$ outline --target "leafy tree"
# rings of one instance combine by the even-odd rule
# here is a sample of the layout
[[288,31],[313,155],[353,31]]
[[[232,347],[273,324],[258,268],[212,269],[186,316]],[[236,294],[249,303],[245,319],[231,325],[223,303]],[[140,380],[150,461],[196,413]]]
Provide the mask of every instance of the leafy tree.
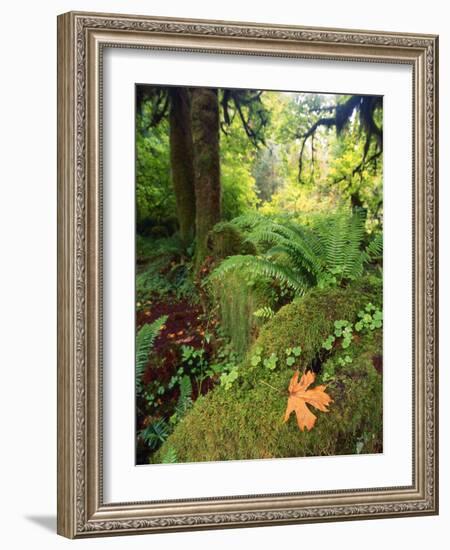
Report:
[[[209,232],[221,218],[222,196],[222,191],[220,167],[219,127],[227,137],[235,119],[239,120],[248,139],[256,146],[260,143],[264,143],[264,129],[269,120],[267,112],[261,101],[262,91],[231,89],[192,88],[191,93],[191,111],[194,152],[196,206],[196,267],[201,264],[207,253],[207,237]],[[243,191],[244,187],[240,181],[240,187]]]
[[[382,216],[383,191],[382,182],[382,157],[377,157],[363,167],[358,168],[364,155],[364,141],[359,139],[359,129],[353,124],[344,135],[331,141],[330,145],[331,153],[329,164],[327,183],[328,188],[338,190],[342,198],[348,201],[353,208],[363,208],[367,213],[367,224],[373,228],[380,224]],[[376,147],[372,142],[368,154],[373,157]]]
[[136,118],[136,192],[137,226],[143,228],[150,219],[156,225],[164,225],[175,215],[175,207],[174,196],[171,188],[168,131],[168,125],[167,121],[162,122],[159,126],[148,130],[148,123],[150,116],[150,109],[146,105]]
[[[180,234],[183,241],[188,242],[196,236],[196,265],[200,264],[206,253],[206,238],[209,231],[221,217],[222,202],[220,165],[219,126],[227,139],[234,132],[238,121],[248,141],[255,146],[264,141],[263,130],[268,121],[268,114],[261,101],[262,91],[229,89],[193,88],[139,86],[137,93],[138,114],[147,111],[146,123],[148,127],[139,129],[145,132],[169,121],[171,178],[174,190]],[[251,171],[240,164],[236,146],[228,139],[228,152],[234,147],[235,154],[233,158],[224,150],[223,159],[227,158],[228,162],[223,171],[225,179],[225,200],[231,218],[242,211],[240,207],[232,211],[232,202],[255,205],[256,201],[252,188]],[[248,151],[245,145],[242,149],[248,160]],[[235,181],[231,185],[231,173]],[[138,153],[146,152],[139,149]]]
[[[362,159],[352,168],[355,173],[362,170],[377,160],[381,156],[383,149],[383,132],[379,114],[382,107],[382,96],[368,96],[354,95],[349,97],[343,96],[333,105],[317,106],[310,110],[318,116],[305,132],[302,128],[296,135],[301,140],[301,145],[299,159],[299,178],[301,182],[305,147],[308,140],[313,141],[317,131],[321,127],[330,128],[334,127],[338,137],[349,127],[356,117],[359,122],[360,135],[364,135]],[[374,151],[369,156],[369,151],[374,143]],[[314,153],[314,146],[312,145],[312,156]]]
[[258,201],[256,182],[253,173],[257,150],[249,139],[239,119],[235,117],[227,127],[226,133],[221,132],[220,141],[220,156],[222,199],[222,219],[230,220],[256,208]]
[[[170,151],[170,167],[167,171],[173,187],[178,222],[181,239],[187,244],[194,237],[195,209],[193,151],[190,111],[190,100],[187,88],[177,87],[167,87],[140,85],[137,89],[136,95],[138,116],[142,117],[141,133],[161,136],[161,130],[169,133]],[[145,162],[140,156],[146,152],[138,150],[138,160]],[[145,111],[146,117],[141,116]]]

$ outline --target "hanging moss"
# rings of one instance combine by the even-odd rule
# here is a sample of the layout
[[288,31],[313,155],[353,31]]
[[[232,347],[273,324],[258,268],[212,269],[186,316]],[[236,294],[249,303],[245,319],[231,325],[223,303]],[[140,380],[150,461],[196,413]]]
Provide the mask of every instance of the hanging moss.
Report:
[[[180,423],[153,460],[157,463],[168,447],[174,448],[180,462],[332,455],[381,451],[382,433],[382,379],[374,366],[382,354],[382,333],[378,330],[354,341],[348,349],[335,351],[322,366],[322,372],[326,372],[328,363],[333,361],[338,365],[338,358],[345,353],[353,358],[352,363],[335,367],[336,379],[328,384],[328,392],[333,400],[329,413],[317,412],[317,423],[310,432],[299,432],[294,416],[286,423],[282,422],[287,400],[287,388],[293,370],[280,361],[277,369],[271,371],[260,365],[254,369],[250,367],[251,351],[247,361],[240,366],[240,377],[228,391],[221,386],[197,400],[193,408]],[[379,303],[381,298],[381,285],[375,281],[367,279],[351,288],[314,291],[304,298],[284,307],[263,330],[255,345],[263,350],[264,355],[274,352],[281,358],[287,346],[300,345],[304,351],[302,357],[305,364],[313,360],[327,335],[331,333],[334,320],[345,318],[350,321],[355,318],[358,310],[368,302]],[[321,382],[320,373],[316,383]]]
[[238,273],[230,272],[220,281],[215,281],[211,289],[212,301],[217,304],[221,323],[221,327],[231,342],[234,350],[240,357],[244,357],[250,345],[256,336],[259,322],[254,313],[266,300],[264,289],[257,285],[249,285],[247,281],[243,281],[242,276]]

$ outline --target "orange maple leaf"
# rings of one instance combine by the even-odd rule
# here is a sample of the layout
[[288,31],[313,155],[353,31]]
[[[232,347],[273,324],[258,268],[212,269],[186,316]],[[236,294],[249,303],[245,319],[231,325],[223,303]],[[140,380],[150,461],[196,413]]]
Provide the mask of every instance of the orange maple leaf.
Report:
[[295,411],[298,425],[302,432],[305,427],[309,432],[313,427],[317,418],[306,405],[307,403],[321,411],[325,412],[329,412],[327,407],[333,401],[329,395],[325,393],[326,385],[320,385],[310,389],[307,388],[315,381],[315,375],[311,370],[301,376],[301,378],[298,382],[299,373],[298,369],[291,378],[288,390],[289,394],[287,406],[284,419],[284,422],[287,422],[292,412]]

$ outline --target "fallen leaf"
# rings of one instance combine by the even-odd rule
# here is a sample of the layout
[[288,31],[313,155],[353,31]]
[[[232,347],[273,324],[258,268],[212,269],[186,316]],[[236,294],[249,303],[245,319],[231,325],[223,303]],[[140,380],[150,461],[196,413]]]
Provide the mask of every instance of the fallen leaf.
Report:
[[333,401],[329,395],[325,393],[326,385],[319,385],[312,389],[308,389],[311,384],[315,381],[315,375],[311,370],[301,376],[301,378],[298,382],[299,371],[296,371],[290,381],[288,390],[289,394],[287,406],[283,422],[287,422],[292,412],[295,411],[298,425],[302,432],[305,427],[309,432],[313,427],[317,418],[310,410],[306,404],[311,405],[321,411],[325,412],[329,412],[327,407]]

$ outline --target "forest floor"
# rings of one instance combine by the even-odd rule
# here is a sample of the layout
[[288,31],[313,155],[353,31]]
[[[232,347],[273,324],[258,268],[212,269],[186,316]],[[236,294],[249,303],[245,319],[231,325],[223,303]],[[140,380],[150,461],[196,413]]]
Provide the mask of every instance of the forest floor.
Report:
[[[205,341],[205,334],[208,330],[208,321],[200,304],[193,304],[187,300],[167,300],[161,301],[156,301],[143,310],[136,312],[136,326],[138,330],[145,324],[149,324],[166,315],[167,319],[156,338],[151,356],[143,376],[145,386],[153,382],[166,388],[165,392],[157,397],[158,416],[169,417],[173,414],[176,408],[180,394],[179,384],[175,384],[170,390],[170,379],[177,374],[180,364],[180,348],[185,345],[197,350],[202,350],[207,357],[212,353],[211,345]],[[200,394],[204,395],[214,387],[215,382],[213,378],[207,378],[202,381],[200,388],[197,384],[192,384],[192,401],[196,400]],[[146,426],[148,418],[141,414],[137,414],[137,427],[138,431]]]

